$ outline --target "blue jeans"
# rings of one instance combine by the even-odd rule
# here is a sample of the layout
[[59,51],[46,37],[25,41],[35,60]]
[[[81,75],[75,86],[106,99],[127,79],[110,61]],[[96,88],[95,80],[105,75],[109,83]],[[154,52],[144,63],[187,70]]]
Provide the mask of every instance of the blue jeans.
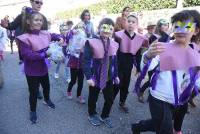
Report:
[[[71,77],[70,73],[70,69],[71,68],[67,67],[67,64],[69,60],[68,56],[67,58],[66,56],[64,60],[65,69],[65,73],[66,79],[70,79]],[[60,62],[57,62],[56,70],[55,73],[58,73],[60,69],[60,67],[62,63],[62,61],[58,61]]]

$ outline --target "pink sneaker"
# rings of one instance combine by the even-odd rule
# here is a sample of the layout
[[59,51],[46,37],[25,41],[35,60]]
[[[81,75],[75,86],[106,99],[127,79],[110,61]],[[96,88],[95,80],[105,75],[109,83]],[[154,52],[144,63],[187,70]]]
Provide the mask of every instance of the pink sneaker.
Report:
[[81,96],[78,97],[78,102],[81,104],[85,104],[85,101],[83,97]]
[[173,134],[183,134],[181,131],[177,132],[178,131],[173,130]]
[[72,93],[73,92],[67,92],[67,97],[68,99],[72,99],[73,98]]

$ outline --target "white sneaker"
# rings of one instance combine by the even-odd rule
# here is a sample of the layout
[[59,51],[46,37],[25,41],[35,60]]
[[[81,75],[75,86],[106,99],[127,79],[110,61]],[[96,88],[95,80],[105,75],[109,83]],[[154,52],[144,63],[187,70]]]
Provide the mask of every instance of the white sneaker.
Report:
[[55,79],[58,79],[59,78],[59,74],[57,73],[54,74]]

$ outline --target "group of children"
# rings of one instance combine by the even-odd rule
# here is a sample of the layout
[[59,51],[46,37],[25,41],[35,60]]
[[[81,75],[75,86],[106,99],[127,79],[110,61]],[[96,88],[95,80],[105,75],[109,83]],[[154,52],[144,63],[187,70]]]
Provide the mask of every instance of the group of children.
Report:
[[[30,108],[30,119],[32,123],[36,123],[37,119],[36,109],[37,101],[37,93],[40,83],[43,89],[44,104],[54,109],[56,107],[50,98],[50,85],[48,71],[48,59],[52,54],[48,49],[51,41],[57,41],[63,48],[65,67],[68,84],[66,94],[69,99],[72,99],[72,88],[78,82],[77,91],[77,99],[82,105],[85,101],[81,94],[83,87],[84,75],[89,86],[88,105],[88,120],[92,125],[97,126],[103,123],[110,128],[114,126],[109,116],[114,100],[120,91],[119,108],[126,113],[130,111],[126,105],[126,100],[129,92],[129,88],[133,66],[139,75],[135,85],[135,92],[137,93],[139,101],[143,102],[143,94],[146,88],[150,88],[149,101],[149,106],[151,114],[151,119],[132,124],[132,134],[140,134],[140,132],[153,131],[159,134],[181,134],[181,128],[184,117],[188,107],[187,103],[192,92],[197,93],[200,86],[200,80],[198,77],[198,73],[200,62],[196,56],[199,56],[197,50],[200,37],[200,14],[195,10],[185,10],[175,14],[171,19],[173,28],[173,39],[166,33],[170,23],[163,19],[159,20],[156,26],[152,24],[146,29],[150,32],[146,35],[142,35],[137,32],[138,26],[138,18],[134,15],[127,16],[124,29],[114,32],[115,23],[109,18],[103,18],[100,22],[95,36],[92,24],[89,20],[90,18],[89,10],[85,10],[81,16],[82,21],[72,29],[73,22],[69,21],[60,27],[61,35],[55,34],[41,29],[43,24],[43,18],[41,14],[37,12],[27,12],[23,22],[23,29],[25,33],[16,37],[24,64],[24,69],[30,94],[29,98]],[[105,100],[101,115],[96,111],[96,104],[98,100],[98,95],[102,91]],[[148,81],[141,87],[141,82],[148,72],[149,77]],[[54,78],[58,78],[58,72],[61,62],[57,62],[57,67]]]

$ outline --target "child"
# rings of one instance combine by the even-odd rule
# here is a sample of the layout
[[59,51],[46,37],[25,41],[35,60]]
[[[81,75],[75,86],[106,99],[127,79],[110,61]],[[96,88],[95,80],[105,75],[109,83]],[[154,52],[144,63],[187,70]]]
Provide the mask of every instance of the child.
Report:
[[[117,72],[117,59],[116,55],[118,48],[118,44],[114,41],[111,39],[114,29],[114,23],[111,19],[107,18],[104,18],[100,23],[98,29],[99,33],[99,37],[97,38],[87,40],[85,45],[83,63],[83,67],[85,75],[87,79],[87,82],[89,86],[88,108],[88,111],[89,115],[88,119],[91,124],[95,126],[97,126],[101,124],[101,122],[105,123],[107,127],[113,127],[112,123],[109,117],[110,112],[113,102],[113,82],[118,83],[119,83],[119,80]],[[101,117],[97,114],[96,109],[96,105],[100,91],[101,90],[102,90],[104,97],[105,100],[102,112]]]
[[43,88],[44,100],[44,104],[45,104],[49,107],[55,109],[55,105],[54,104],[51,100],[49,96],[50,90],[49,78],[48,73],[47,62],[46,58],[51,55],[51,54],[46,51],[47,50],[51,40],[57,41],[61,40],[60,41],[61,44],[64,40],[60,38],[61,37],[54,34],[51,34],[46,31],[42,31],[41,29],[43,22],[43,18],[41,14],[37,12],[31,10],[26,12],[26,16],[23,21],[25,25],[24,24],[24,29],[25,33],[17,37],[17,39],[21,53],[24,63],[24,70],[26,77],[28,85],[30,96],[29,95],[30,111],[30,120],[32,123],[36,123],[37,119],[36,111],[37,99],[37,91],[39,87],[40,83],[41,84]]
[[[164,19],[160,19],[157,23],[155,31],[149,38],[149,44],[151,44],[155,41],[162,42],[168,42],[170,41],[170,37],[167,33],[167,32],[169,28],[169,23]],[[142,103],[144,103],[144,100],[143,95],[145,91],[150,85],[150,80],[148,80],[148,81],[144,83],[144,84],[141,88],[140,93],[138,97],[138,101]],[[152,74],[152,71],[149,71],[148,73],[148,77],[151,78]]]
[[7,36],[6,29],[5,29],[2,27],[1,26],[0,24],[0,90],[3,86],[4,81],[3,76],[1,65],[2,66],[1,64],[3,63],[1,63],[3,59],[3,52],[5,48],[6,42],[7,44],[8,37]]
[[151,44],[152,43],[156,40],[158,40],[160,42],[168,42],[170,41],[170,37],[167,33],[169,29],[169,23],[168,21],[164,19],[160,19],[157,23],[156,28],[154,34],[151,35],[149,39],[149,43]]
[[84,98],[81,96],[81,92],[82,92],[84,76],[81,64],[81,62],[83,50],[84,44],[85,46],[86,35],[84,31],[84,25],[81,21],[74,29],[73,32],[73,36],[70,41],[69,44],[69,51],[70,55],[68,63],[69,68],[70,66],[71,79],[70,83],[69,83],[67,91],[67,95],[68,99],[73,99],[72,92],[71,93],[73,86],[76,84],[77,78],[78,80],[77,95],[78,101],[82,104],[86,103],[85,102]]
[[[187,102],[189,98],[194,87],[196,87],[194,91],[196,91],[196,88],[200,88],[200,80],[198,77],[198,73],[200,62],[196,57],[199,56],[198,52],[190,47],[191,39],[193,37],[199,38],[198,34],[199,36],[200,20],[199,19],[200,15],[196,10],[196,15],[192,17],[192,12],[189,10],[185,10],[175,14],[171,19],[172,23],[175,40],[170,43],[156,43],[152,44],[147,52],[143,54],[141,65],[144,68],[141,74],[143,74],[142,78],[145,76],[145,72],[148,70],[156,69],[151,80],[151,86],[149,100],[149,106],[152,118],[148,120],[143,120],[138,123],[132,124],[132,130],[133,134],[140,134],[140,132],[154,131],[158,134],[173,134],[173,126],[174,128],[174,134],[182,134],[181,129],[182,124],[185,114],[187,111]],[[172,124],[173,114],[174,116],[174,124]]]
[[[65,40],[65,43],[61,45],[62,47],[63,53],[65,57],[64,60],[65,65],[66,79],[66,80],[68,84],[71,80],[70,75],[70,70],[68,66],[67,68],[68,58],[68,52],[67,54],[68,48],[67,50],[68,45],[67,47],[68,43],[67,40],[68,36],[67,33],[69,29],[70,31],[71,27],[71,23],[69,23],[69,20],[68,22],[61,25],[60,26],[60,32],[62,36]],[[60,67],[60,66],[62,62],[63,61],[59,61],[58,63],[57,61],[56,71],[54,75],[55,78],[59,78],[59,72],[58,74]],[[73,26],[73,23],[72,24]]]
[[149,21],[147,25],[147,29],[146,27],[147,33],[146,32],[145,37],[149,39],[149,37],[153,34],[155,30],[156,24],[155,24],[151,21]]
[[118,54],[118,59],[119,77],[121,82],[119,86],[115,84],[114,95],[115,98],[118,93],[120,89],[120,101],[119,103],[120,109],[126,113],[128,113],[128,107],[125,106],[125,102],[128,94],[128,90],[130,82],[131,73],[133,66],[133,64],[137,62],[138,63],[137,68],[138,73],[140,69],[139,67],[139,63],[141,55],[141,50],[142,46],[148,46],[148,40],[144,37],[141,35],[134,32],[137,29],[138,25],[138,19],[137,17],[133,15],[129,15],[127,19],[127,24],[126,29],[115,33],[115,40],[120,43],[120,48]]
[[3,52],[5,49],[6,44],[8,40],[7,33],[5,28],[1,27],[1,24],[0,26],[0,61],[4,60],[3,56]]

